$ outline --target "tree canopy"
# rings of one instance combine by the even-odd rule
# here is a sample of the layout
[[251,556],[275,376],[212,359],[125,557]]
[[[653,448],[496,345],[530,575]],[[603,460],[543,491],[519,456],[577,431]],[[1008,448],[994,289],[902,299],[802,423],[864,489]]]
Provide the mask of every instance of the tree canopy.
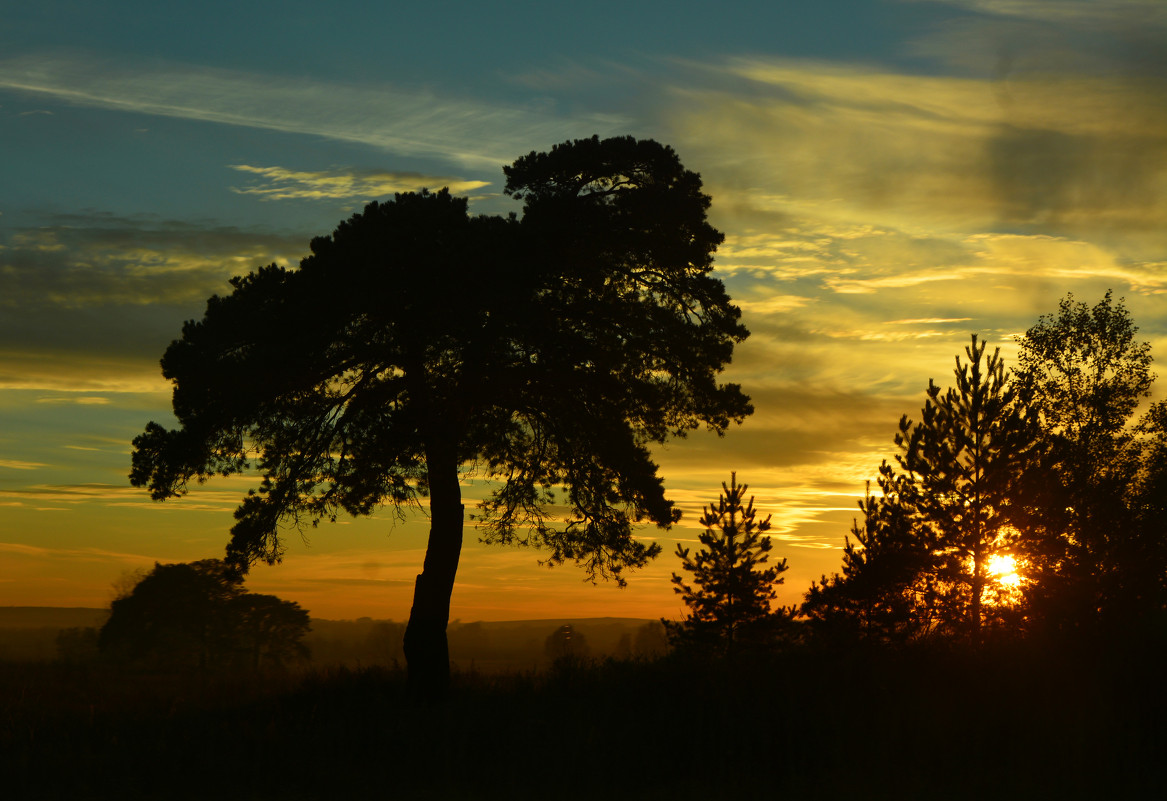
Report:
[[[660,551],[631,534],[640,519],[666,528],[679,516],[665,492],[649,447],[703,425],[719,433],[753,411],[740,387],[716,379],[747,332],[711,265],[722,236],[704,220],[710,200],[672,149],[650,140],[592,137],[524,156],[506,169],[506,193],[524,203],[521,217],[470,216],[467,201],[443,191],[398,194],[392,202],[370,204],[326,237],[317,237],[297,269],[272,265],[233,280],[230,295],[211,297],[203,320],[188,322],[162,359],[163,374],[174,382],[175,430],[151,422],[134,443],[132,482],[162,499],[184,494],[189,483],[257,467],[262,478],[237,509],[227,555],[236,564],[281,558],[283,527],[375,512],[384,503],[401,509],[428,497],[431,535],[405,642],[410,668],[440,676],[448,667],[444,633],[462,539],[461,471],[471,466],[496,487],[480,506],[487,541],[539,545],[552,563],[576,561],[593,577],[622,577]],[[561,494],[568,513],[558,518],[547,511]]]
[[242,590],[244,575],[222,560],[210,559],[191,563],[157,564],[126,593],[112,602],[110,616],[100,633],[99,644],[103,652],[127,661],[170,667],[183,667],[280,666],[308,655],[301,641],[309,627],[309,615],[295,603],[272,596],[249,593]]
[[1157,478],[1163,471],[1161,406],[1153,406],[1141,421],[1135,418],[1140,402],[1149,395],[1154,380],[1149,343],[1137,341],[1137,328],[1123,304],[1108,293],[1092,307],[1068,295],[1060,301],[1057,315],[1045,315],[1021,337],[1019,383],[1022,394],[1042,422],[1046,447],[1045,468],[1029,499],[1027,553],[1034,579],[1030,590],[1033,621],[1054,631],[1121,627],[1163,605],[1167,563],[1161,516],[1156,512]]

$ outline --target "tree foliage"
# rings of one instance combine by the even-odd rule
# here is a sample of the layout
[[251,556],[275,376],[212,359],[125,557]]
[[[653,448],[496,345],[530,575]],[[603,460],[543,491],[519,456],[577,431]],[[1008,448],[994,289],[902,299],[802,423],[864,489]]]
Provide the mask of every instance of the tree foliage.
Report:
[[723,491],[716,506],[710,503],[700,521],[705,530],[698,536],[703,549],[693,553],[678,543],[676,554],[681,561],[683,570],[692,574],[691,585],[679,574],[671,575],[675,593],[679,593],[690,612],[680,622],[663,621],[672,644],[677,647],[712,649],[724,654],[731,654],[745,646],[773,643],[784,633],[792,616],[792,609],[771,607],[776,597],[775,587],[784,581],[780,574],[787,570],[786,559],[768,564],[773,542],[768,534],[771,516],[758,521],[753,496],[746,501],[747,484],[737,485],[734,472],[729,484],[722,483]]
[[1027,554],[1035,578],[1030,587],[1031,616],[1036,624],[1059,631],[1122,627],[1150,611],[1162,611],[1164,574],[1167,570],[1162,519],[1155,511],[1166,452],[1161,449],[1162,409],[1154,406],[1141,422],[1135,416],[1141,400],[1149,395],[1153,380],[1149,343],[1137,341],[1137,329],[1122,301],[1114,302],[1109,291],[1093,308],[1068,296],[1060,301],[1057,315],[1045,315],[1020,338],[1020,391],[1042,421],[1047,450],[1042,480],[1031,495]]
[[295,270],[272,265],[233,281],[230,295],[210,298],[203,320],[188,322],[161,362],[173,384],[177,430],[152,423],[135,441],[131,481],[161,499],[182,495],[190,483],[257,467],[262,478],[237,509],[227,554],[234,564],[280,560],[283,529],[349,515],[369,515],[385,503],[400,510],[427,497],[432,530],[405,641],[410,670],[434,675],[439,694],[449,670],[445,631],[462,540],[461,474],[470,468],[496,488],[479,509],[486,541],[544,547],[549,563],[576,561],[592,576],[623,580],[623,570],[644,565],[660,548],[632,536],[632,524],[643,520],[667,528],[679,515],[665,495],[648,447],[703,425],[719,433],[753,411],[739,387],[716,379],[747,332],[711,266],[721,235],[705,221],[709,198],[672,149],[650,140],[592,137],[522,157],[506,170],[506,193],[524,202],[522,217],[470,217],[466,201],[445,191],[398,194],[392,202],[374,203],[311,244],[311,252]]
[[938,589],[935,573],[935,559],[926,539],[916,525],[910,502],[914,489],[906,478],[885,461],[881,466],[877,483],[882,495],[873,496],[869,483],[864,498],[859,505],[864,521],[853,520],[850,537],[845,537],[841,574],[823,577],[808,590],[801,611],[818,636],[836,640],[868,639],[900,643],[920,639],[934,632],[938,626]]
[[994,595],[996,579],[988,568],[992,557],[1016,550],[1020,533],[1016,525],[1018,500],[1026,474],[1036,463],[1041,439],[1033,417],[1018,400],[1015,387],[1009,382],[998,350],[986,357],[986,344],[973,335],[963,362],[956,356],[955,385],[944,392],[930,380],[919,421],[901,418],[896,441],[898,471],[886,463],[881,467],[879,499],[869,493],[860,504],[865,523],[855,522],[845,547],[843,574],[823,579],[808,592],[804,612],[821,627],[845,625],[885,639],[912,639],[937,631],[978,639],[989,612],[984,602]]
[[188,667],[279,666],[308,656],[301,640],[309,628],[309,615],[295,603],[267,595],[251,594],[242,589],[243,575],[222,560],[209,560],[176,564],[157,564],[129,593],[113,601],[110,616],[100,633],[99,644],[102,651],[122,660],[168,667]]

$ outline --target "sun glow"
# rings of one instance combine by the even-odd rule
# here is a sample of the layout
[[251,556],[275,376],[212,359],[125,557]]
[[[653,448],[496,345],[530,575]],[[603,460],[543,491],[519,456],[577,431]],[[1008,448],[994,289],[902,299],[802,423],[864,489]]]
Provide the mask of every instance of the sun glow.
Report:
[[1021,577],[1017,571],[1017,562],[1013,556],[1005,554],[996,554],[990,557],[986,566],[988,573],[1002,586],[1010,589],[1019,587],[1022,581]]

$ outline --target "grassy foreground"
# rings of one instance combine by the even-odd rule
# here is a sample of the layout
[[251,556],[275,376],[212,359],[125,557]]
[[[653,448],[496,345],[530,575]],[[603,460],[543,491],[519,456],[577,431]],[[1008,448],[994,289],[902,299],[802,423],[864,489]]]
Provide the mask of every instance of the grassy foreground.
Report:
[[434,708],[413,703],[401,672],[377,668],[276,675],[123,674],[98,665],[0,665],[0,759],[6,799],[187,799],[544,798],[729,799],[790,796],[825,798],[1097,798],[1149,792],[1167,779],[1167,696],[1158,652],[1049,651],[1012,645],[973,653],[945,651],[819,653],[802,651],[733,663],[702,664],[672,659],[650,662],[561,663],[543,674],[458,675],[449,702]]

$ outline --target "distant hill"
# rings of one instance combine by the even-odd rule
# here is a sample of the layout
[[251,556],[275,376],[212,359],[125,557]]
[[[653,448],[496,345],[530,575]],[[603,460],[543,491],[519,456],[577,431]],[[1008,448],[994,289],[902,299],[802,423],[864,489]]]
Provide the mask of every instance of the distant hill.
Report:
[[104,624],[108,611],[104,609],[77,607],[0,607],[0,629],[16,629],[92,627],[98,627]]
[[109,612],[104,609],[77,607],[0,607],[0,661],[12,661],[16,662],[53,660],[58,656],[57,635],[63,629],[97,627],[103,626]]

